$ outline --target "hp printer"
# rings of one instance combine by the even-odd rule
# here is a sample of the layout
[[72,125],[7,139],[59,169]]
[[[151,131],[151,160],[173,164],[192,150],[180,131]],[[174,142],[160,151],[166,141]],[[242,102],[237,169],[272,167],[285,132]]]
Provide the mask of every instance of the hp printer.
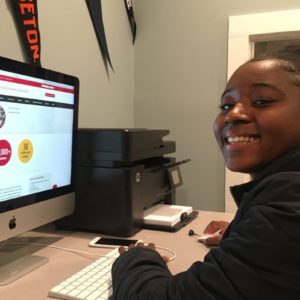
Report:
[[78,130],[76,189],[75,211],[72,215],[61,220],[57,223],[59,227],[96,232],[117,236],[131,236],[144,226],[143,217],[143,211],[158,203],[175,204],[175,190],[182,182],[178,168],[175,178],[172,174],[179,164],[188,161],[176,162],[175,158],[165,156],[176,151],[175,141],[165,141],[164,137],[169,134],[169,130],[131,129],[108,129],[86,128]]

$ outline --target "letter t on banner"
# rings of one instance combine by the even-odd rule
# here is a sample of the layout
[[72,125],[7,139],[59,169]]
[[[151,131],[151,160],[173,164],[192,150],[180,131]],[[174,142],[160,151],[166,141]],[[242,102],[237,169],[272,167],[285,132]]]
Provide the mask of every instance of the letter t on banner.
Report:
[[40,34],[38,24],[38,15],[37,0],[8,0],[12,10],[14,18],[23,47],[25,54],[26,59],[29,63],[41,66],[40,57],[41,50],[40,41]]

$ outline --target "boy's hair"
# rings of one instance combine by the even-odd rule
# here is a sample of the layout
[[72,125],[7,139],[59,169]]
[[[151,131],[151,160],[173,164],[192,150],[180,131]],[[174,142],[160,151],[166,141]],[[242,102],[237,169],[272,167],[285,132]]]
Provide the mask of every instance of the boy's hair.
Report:
[[286,47],[286,48],[274,53],[270,54],[262,55],[249,60],[248,62],[254,62],[266,60],[275,60],[278,62],[278,66],[285,71],[289,73],[290,76],[289,76],[292,81],[296,86],[300,87],[300,45],[291,45]]

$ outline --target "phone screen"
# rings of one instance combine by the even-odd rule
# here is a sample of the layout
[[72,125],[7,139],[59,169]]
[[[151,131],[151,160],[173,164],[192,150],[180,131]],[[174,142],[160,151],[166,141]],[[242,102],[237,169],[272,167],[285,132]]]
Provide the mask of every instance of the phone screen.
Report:
[[129,246],[131,244],[135,244],[139,241],[138,240],[128,239],[124,239],[106,238],[100,238],[95,241],[95,245],[103,245],[120,246]]

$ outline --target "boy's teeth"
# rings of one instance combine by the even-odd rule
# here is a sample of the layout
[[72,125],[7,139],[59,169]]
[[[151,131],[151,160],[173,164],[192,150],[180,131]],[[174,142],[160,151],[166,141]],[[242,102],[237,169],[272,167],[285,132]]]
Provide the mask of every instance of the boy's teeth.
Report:
[[254,141],[254,137],[240,136],[236,136],[232,137],[228,137],[227,139],[229,143],[245,142],[243,143],[245,143]]

